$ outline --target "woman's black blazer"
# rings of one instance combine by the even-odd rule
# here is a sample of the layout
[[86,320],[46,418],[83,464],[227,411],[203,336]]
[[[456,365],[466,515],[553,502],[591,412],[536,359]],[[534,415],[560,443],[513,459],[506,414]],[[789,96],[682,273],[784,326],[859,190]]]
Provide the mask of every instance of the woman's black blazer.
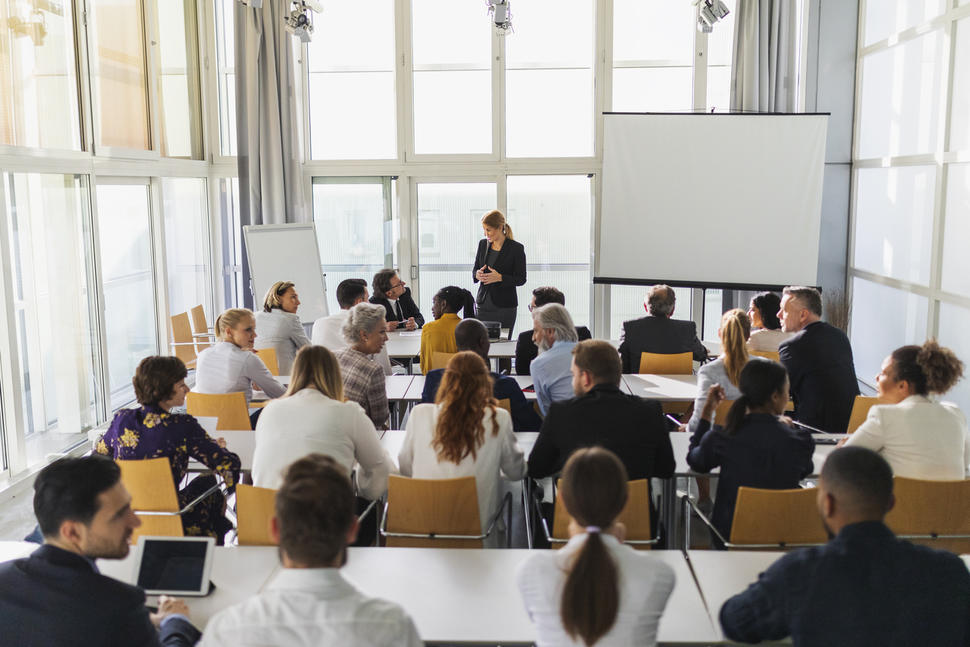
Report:
[[[514,307],[518,306],[516,287],[526,284],[526,257],[523,245],[516,241],[507,238],[503,244],[492,267],[502,275],[502,282],[490,284],[482,284],[479,288],[479,302],[486,293],[490,294],[494,304],[499,307]],[[479,243],[473,270],[473,282],[478,282],[474,273],[485,264],[489,244],[487,239],[482,239]]]

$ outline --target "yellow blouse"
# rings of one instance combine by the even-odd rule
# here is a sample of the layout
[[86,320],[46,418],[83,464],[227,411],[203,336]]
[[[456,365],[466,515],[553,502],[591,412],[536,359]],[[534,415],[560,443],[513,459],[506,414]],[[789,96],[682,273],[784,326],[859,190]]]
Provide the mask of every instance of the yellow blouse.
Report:
[[457,349],[454,332],[461,320],[456,313],[444,313],[439,319],[425,323],[422,329],[420,352],[420,362],[423,374],[427,374],[432,368],[432,354],[435,352],[456,353]]

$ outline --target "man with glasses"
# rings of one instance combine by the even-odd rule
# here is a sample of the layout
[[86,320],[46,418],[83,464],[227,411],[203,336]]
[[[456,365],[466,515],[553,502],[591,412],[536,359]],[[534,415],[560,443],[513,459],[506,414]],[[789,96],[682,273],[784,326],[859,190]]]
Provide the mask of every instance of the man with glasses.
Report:
[[384,306],[386,311],[387,330],[389,332],[402,328],[412,331],[423,326],[425,320],[411,296],[410,290],[394,269],[384,269],[375,274],[372,285],[374,294],[370,299],[370,303]]

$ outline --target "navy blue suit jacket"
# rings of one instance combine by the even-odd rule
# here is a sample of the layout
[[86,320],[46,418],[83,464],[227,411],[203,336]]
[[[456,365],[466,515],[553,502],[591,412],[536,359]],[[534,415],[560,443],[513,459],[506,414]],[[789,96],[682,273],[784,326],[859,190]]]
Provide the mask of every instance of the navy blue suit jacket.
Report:
[[399,319],[396,312],[388,299],[380,295],[370,296],[369,303],[384,306],[386,313],[386,321],[405,321],[412,316],[419,328],[424,325],[425,320],[411,294],[411,289],[406,287],[404,293],[398,298],[398,302],[401,306],[403,315],[403,319]]
[[[492,372],[492,376],[494,385],[493,394],[496,399],[509,399],[513,426],[513,431],[537,431],[541,425],[541,421],[532,404],[524,397],[523,393],[515,379]],[[436,369],[431,371],[426,375],[422,396],[422,403],[434,403],[445,369]]]
[[0,644],[21,647],[156,647],[160,645],[181,647],[193,645],[199,640],[201,633],[189,623],[176,617],[165,622],[160,634],[151,623],[143,590],[98,573],[92,562],[81,556],[50,545],[43,545],[26,558],[0,564]]

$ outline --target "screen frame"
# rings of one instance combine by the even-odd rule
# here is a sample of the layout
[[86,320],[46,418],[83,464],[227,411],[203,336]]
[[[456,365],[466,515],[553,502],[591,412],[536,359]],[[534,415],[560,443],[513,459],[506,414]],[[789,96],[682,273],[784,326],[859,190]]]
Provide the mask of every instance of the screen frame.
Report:
[[139,583],[147,542],[161,542],[202,543],[206,544],[205,556],[200,584],[200,588],[193,590],[173,590],[143,589],[147,595],[169,595],[191,597],[199,597],[208,595],[210,588],[210,576],[214,558],[215,537],[181,537],[147,536],[143,535],[138,537],[136,548],[134,575],[134,584],[140,587]]

